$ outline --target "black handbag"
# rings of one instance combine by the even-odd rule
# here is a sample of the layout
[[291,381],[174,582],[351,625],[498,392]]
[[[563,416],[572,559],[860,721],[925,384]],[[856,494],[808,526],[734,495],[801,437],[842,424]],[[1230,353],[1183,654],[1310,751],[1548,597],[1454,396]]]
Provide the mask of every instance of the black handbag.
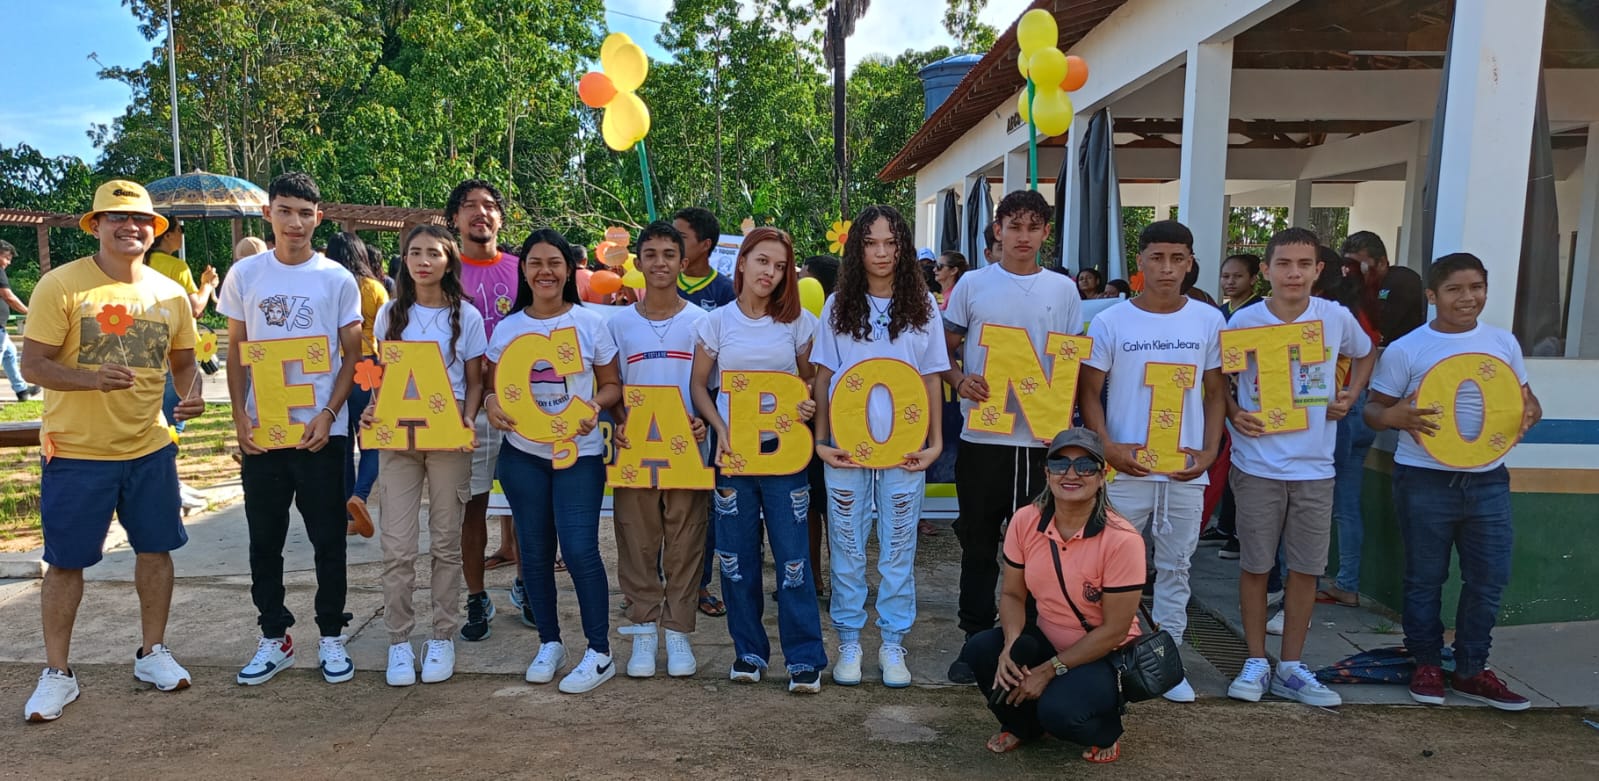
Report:
[[[1157,625],[1140,599],[1139,610],[1146,622],[1146,631],[1133,640],[1111,651],[1107,658],[1118,672],[1120,695],[1128,702],[1139,702],[1159,696],[1170,690],[1184,679],[1185,672],[1178,647],[1171,635]],[[1050,546],[1058,581],[1063,593],[1086,633],[1093,629],[1076,605],[1066,584],[1058,548],[1052,541]]]

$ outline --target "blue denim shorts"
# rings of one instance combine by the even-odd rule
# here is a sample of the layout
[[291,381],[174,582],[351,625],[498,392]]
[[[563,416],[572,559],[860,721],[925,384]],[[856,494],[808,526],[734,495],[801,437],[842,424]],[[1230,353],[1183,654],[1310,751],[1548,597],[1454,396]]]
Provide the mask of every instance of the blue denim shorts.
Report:
[[41,510],[45,563],[61,569],[84,569],[100,561],[113,514],[120,520],[135,553],[163,553],[182,547],[188,540],[182,520],[176,465],[177,446],[170,444],[157,451],[135,459],[108,461],[54,457],[42,465]]

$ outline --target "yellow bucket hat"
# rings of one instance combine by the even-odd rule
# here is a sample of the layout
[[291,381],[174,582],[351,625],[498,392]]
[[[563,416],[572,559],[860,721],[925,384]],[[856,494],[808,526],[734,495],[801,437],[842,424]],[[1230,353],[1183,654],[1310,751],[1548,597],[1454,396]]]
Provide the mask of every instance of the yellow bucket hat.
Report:
[[112,212],[146,214],[154,217],[155,234],[160,235],[166,231],[169,223],[167,218],[154,211],[152,199],[144,187],[134,182],[126,180],[112,180],[102,185],[97,189],[91,211],[81,217],[79,223],[81,229],[87,233],[93,234],[90,224],[92,219],[101,213]]

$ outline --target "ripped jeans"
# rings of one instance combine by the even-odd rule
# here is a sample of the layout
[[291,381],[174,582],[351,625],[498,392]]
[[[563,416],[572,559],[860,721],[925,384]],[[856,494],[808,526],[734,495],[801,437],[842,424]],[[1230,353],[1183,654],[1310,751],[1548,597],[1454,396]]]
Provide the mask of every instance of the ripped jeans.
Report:
[[809,487],[805,471],[791,475],[757,476],[718,475],[712,496],[716,534],[716,557],[720,572],[728,623],[736,657],[764,669],[768,666],[772,648],[763,623],[765,600],[762,585],[763,563],[760,544],[763,522],[776,566],[779,637],[788,673],[824,669],[828,662],[823,643],[808,538]]
[[911,472],[904,469],[835,468],[829,465],[824,467],[828,496],[828,528],[833,584],[830,613],[841,643],[858,643],[867,617],[867,539],[875,526],[879,544],[878,571],[877,623],[884,645],[900,645],[916,619],[914,568],[918,527],[924,495],[925,472]]

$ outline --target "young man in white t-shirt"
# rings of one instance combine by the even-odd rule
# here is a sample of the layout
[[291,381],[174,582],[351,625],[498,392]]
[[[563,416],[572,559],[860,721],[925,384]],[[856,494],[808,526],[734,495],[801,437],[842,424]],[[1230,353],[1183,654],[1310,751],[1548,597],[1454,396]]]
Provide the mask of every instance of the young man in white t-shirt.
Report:
[[[613,500],[618,559],[617,573],[630,623],[617,631],[632,638],[632,654],[626,670],[629,677],[652,677],[655,673],[661,625],[667,638],[668,676],[694,676],[698,666],[689,640],[696,627],[698,592],[704,561],[711,492],[698,490],[616,487]],[[614,314],[606,323],[617,346],[624,390],[639,386],[672,386],[679,391],[697,443],[705,442],[706,422],[692,414],[691,383],[696,323],[708,314],[676,293],[683,262],[684,236],[668,222],[654,222],[639,233],[637,266],[644,276],[648,293],[642,301]],[[617,426],[615,437],[619,446],[629,442],[629,434],[641,441],[652,435],[645,427],[627,431],[628,407],[621,402],[610,409]]]
[[[1388,344],[1372,377],[1364,418],[1374,430],[1399,429],[1393,476],[1393,494],[1405,551],[1403,622],[1405,645],[1417,662],[1409,688],[1413,700],[1426,704],[1444,705],[1445,693],[1441,657],[1444,629],[1441,614],[1441,590],[1449,576],[1452,549],[1459,557],[1461,586],[1455,626],[1454,669],[1448,680],[1455,693],[1511,712],[1528,709],[1530,701],[1510,689],[1486,665],[1503,589],[1509,582],[1513,537],[1510,486],[1504,455],[1542,416],[1542,407],[1530,387],[1519,343],[1510,332],[1477,321],[1487,297],[1487,271],[1479,259],[1467,253],[1455,253],[1436,260],[1428,274],[1427,300],[1436,307],[1436,319]],[[1524,407],[1519,429],[1513,440],[1507,437],[1497,458],[1473,468],[1455,468],[1440,463],[1423,444],[1423,437],[1434,437],[1441,428],[1437,410],[1417,407],[1418,391],[1426,374],[1442,362],[1462,354],[1484,354],[1505,362],[1519,383]],[[1485,421],[1483,394],[1473,382],[1461,383],[1454,406],[1454,422],[1467,440],[1480,439]],[[1492,365],[1478,371],[1491,378]]]
[[[1004,385],[992,389],[986,380],[987,350],[981,343],[983,328],[989,324],[1025,329],[1035,351],[1044,356],[1048,333],[1081,334],[1083,321],[1081,297],[1075,284],[1063,274],[1047,273],[1038,263],[1038,253],[1048,235],[1052,209],[1037,191],[1016,191],[1001,199],[993,226],[1001,262],[965,274],[949,296],[943,315],[951,367],[943,377],[961,399],[963,420],[993,392],[1009,393]],[[956,482],[960,516],[955,528],[962,550],[958,623],[967,638],[994,627],[997,616],[995,595],[1000,573],[998,560],[1003,522],[1045,488],[1043,465],[1046,445],[1058,431],[1033,431],[1015,398],[1008,398],[1005,409],[1017,419],[1016,431],[1009,435],[962,430],[956,457]],[[949,678],[958,684],[974,681],[966,663],[958,659],[949,668]]]
[[[1088,328],[1094,347],[1081,369],[1078,400],[1084,424],[1102,437],[1107,461],[1117,474],[1107,488],[1109,500],[1141,532],[1152,524],[1156,579],[1152,617],[1181,644],[1186,625],[1190,561],[1198,541],[1208,469],[1219,453],[1225,410],[1226,381],[1220,370],[1219,336],[1225,322],[1219,310],[1182,294],[1181,285],[1193,263],[1191,230],[1175,220],[1165,220],[1149,224],[1140,234],[1138,264],[1145,281],[1142,294],[1098,313]],[[1149,440],[1175,428],[1179,453],[1160,458]],[[1192,702],[1196,695],[1186,679],[1164,695],[1169,701]]]
[[[229,271],[220,294],[218,311],[229,318],[228,384],[239,446],[243,454],[241,477],[250,537],[252,592],[261,631],[257,651],[236,677],[239,684],[262,684],[294,663],[294,645],[286,630],[296,622],[284,602],[283,549],[289,527],[291,502],[299,509],[315,553],[317,588],[315,600],[316,623],[320,632],[319,659],[324,678],[331,683],[348,681],[355,672],[340,637],[351,616],[345,612],[346,589],[345,508],[341,481],[344,432],[348,431],[346,404],[361,351],[360,297],[354,277],[343,267],[312,249],[311,236],[322,218],[319,189],[309,175],[295,171],[273,179],[264,213],[276,238],[276,249],[238,261]],[[288,385],[310,387],[314,403],[288,409],[289,421],[305,426],[299,441],[284,439],[269,450],[256,443],[252,433],[259,421],[256,377],[242,362],[246,342],[307,338],[317,339],[307,351],[323,352],[334,371],[307,373],[299,362],[287,362],[281,370]]]
[[[1326,568],[1334,499],[1336,426],[1366,386],[1375,358],[1371,341],[1346,307],[1310,294],[1321,269],[1318,237],[1304,228],[1288,228],[1273,235],[1266,249],[1266,274],[1272,293],[1262,304],[1239,310],[1227,324],[1228,331],[1302,323],[1302,330],[1319,329],[1324,346],[1323,355],[1307,356],[1294,351],[1287,377],[1267,380],[1292,383],[1294,405],[1306,413],[1307,429],[1267,434],[1262,416],[1260,363],[1255,354],[1248,355],[1248,368],[1238,376],[1236,396],[1228,395],[1228,421],[1233,435],[1230,480],[1236,500],[1236,537],[1240,546],[1240,605],[1249,658],[1228,690],[1229,697],[1257,702],[1265,692],[1324,708],[1341,704],[1339,695],[1320,683],[1301,660],[1319,576]],[[1268,580],[1281,543],[1288,568],[1284,606],[1284,627],[1280,659],[1274,676],[1265,650]],[[1347,388],[1340,380],[1337,369],[1342,358],[1351,359]]]

